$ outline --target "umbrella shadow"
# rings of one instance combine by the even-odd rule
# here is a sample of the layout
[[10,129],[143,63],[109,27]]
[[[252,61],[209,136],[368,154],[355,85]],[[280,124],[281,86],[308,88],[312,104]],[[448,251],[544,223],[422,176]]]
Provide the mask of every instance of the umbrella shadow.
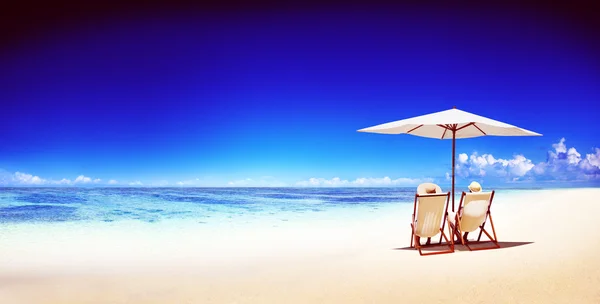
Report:
[[[495,248],[491,250],[503,249],[508,248],[517,247],[525,245],[533,244],[535,242],[504,242],[500,241],[499,244],[500,248]],[[448,248],[445,242],[440,245],[430,245],[426,247],[422,248],[422,251],[434,251],[447,250]],[[470,242],[469,244],[473,249],[477,249],[481,247],[487,247],[491,246],[491,242],[485,242],[477,244],[476,242]],[[471,251],[467,247],[459,243],[455,243],[455,251]],[[400,248],[393,248],[393,250],[407,250],[413,251],[417,250],[413,247],[402,247]]]

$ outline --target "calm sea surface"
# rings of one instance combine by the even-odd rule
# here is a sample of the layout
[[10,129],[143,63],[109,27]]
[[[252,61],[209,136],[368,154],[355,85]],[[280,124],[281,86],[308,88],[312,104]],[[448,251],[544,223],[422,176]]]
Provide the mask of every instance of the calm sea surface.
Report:
[[244,216],[277,217],[284,221],[293,216],[335,212],[345,209],[353,209],[361,211],[371,211],[391,205],[413,203],[415,187],[409,188],[0,188],[0,223],[71,222],[81,221],[110,222],[125,220],[134,220],[151,223],[166,220],[196,220],[201,223],[225,219],[232,220]]

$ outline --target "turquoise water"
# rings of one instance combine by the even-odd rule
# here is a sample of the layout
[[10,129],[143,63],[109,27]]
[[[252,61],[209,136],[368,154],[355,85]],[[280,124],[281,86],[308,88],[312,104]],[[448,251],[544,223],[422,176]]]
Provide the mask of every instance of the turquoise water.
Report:
[[[83,221],[104,222],[129,221],[133,220],[152,223],[167,220],[193,220],[204,223],[251,216],[276,218],[285,221],[300,215],[305,217],[317,214],[352,209],[362,212],[366,212],[397,204],[413,204],[415,187],[409,188],[0,188],[0,223],[71,222]],[[527,190],[520,189],[516,190],[503,189],[496,192],[504,199]],[[456,204],[457,206],[461,195],[457,189]]]

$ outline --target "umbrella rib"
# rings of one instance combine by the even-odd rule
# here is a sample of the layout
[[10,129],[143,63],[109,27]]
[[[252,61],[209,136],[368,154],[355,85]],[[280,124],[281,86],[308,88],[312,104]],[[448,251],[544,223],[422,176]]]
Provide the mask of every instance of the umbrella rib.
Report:
[[479,130],[482,134],[487,135],[484,131],[479,128],[474,122],[473,125],[473,126]]
[[406,132],[407,134],[410,133],[415,130],[423,126],[423,124],[420,125]]
[[458,131],[467,127],[476,124],[472,122],[470,123],[469,123],[455,130]]
[[444,129],[445,129],[443,134],[441,138],[442,139],[444,139],[445,135],[448,130],[449,129],[444,127]]

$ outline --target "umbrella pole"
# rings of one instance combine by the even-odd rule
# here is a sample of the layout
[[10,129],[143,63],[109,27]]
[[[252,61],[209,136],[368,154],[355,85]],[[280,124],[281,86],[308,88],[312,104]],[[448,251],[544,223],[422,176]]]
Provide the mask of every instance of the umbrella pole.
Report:
[[455,135],[456,131],[452,129],[452,137],[453,135],[452,142],[452,212],[456,211],[455,210]]

